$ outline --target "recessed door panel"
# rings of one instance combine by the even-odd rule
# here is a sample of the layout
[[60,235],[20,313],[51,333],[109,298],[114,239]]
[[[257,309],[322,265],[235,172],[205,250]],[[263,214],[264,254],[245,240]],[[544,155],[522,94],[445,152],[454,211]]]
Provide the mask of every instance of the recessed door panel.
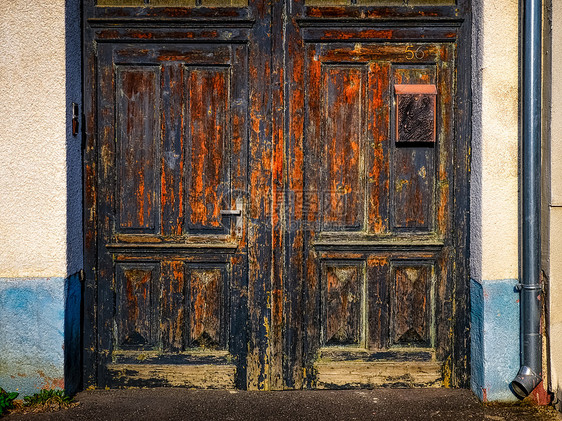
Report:
[[365,199],[363,174],[362,170],[363,164],[362,124],[366,69],[358,66],[326,65],[322,67],[323,87],[320,100],[323,107],[322,119],[324,132],[322,133],[324,154],[324,164],[322,169],[325,175],[322,181],[322,218],[324,231],[345,230],[357,230],[363,228],[363,212]]
[[365,289],[364,267],[361,262],[327,261],[322,264],[323,301],[322,299],[323,345],[360,345],[365,338],[364,327]]
[[392,266],[392,292],[391,305],[392,319],[390,325],[392,329],[391,334],[391,345],[431,347],[431,319],[432,309],[431,294],[433,273],[431,265],[402,262],[395,262]]
[[158,182],[159,169],[157,165],[159,145],[153,140],[159,138],[159,128],[160,66],[119,66],[116,70],[116,129],[119,212],[118,216],[119,232],[156,233],[158,228]]
[[188,140],[185,166],[187,176],[185,201],[187,208],[188,230],[194,232],[205,230],[224,231],[221,210],[228,209],[230,204],[229,160],[230,118],[229,96],[230,86],[229,80],[230,68],[185,68],[185,86],[187,98],[187,105],[185,125]]
[[156,264],[118,264],[116,268],[116,297],[117,347],[124,349],[134,349],[139,350],[156,348],[158,340],[157,320],[158,310],[158,290],[159,272]]
[[188,347],[202,347],[214,349],[225,348],[228,342],[228,328],[225,316],[227,311],[228,295],[227,268],[223,265],[192,265],[188,266],[189,292],[188,296],[189,318],[189,340]]
[[435,84],[436,65],[392,65],[392,78],[394,83],[392,144],[391,201],[393,206],[392,223],[394,231],[431,231],[436,220],[435,209],[435,161],[437,152],[443,140],[438,141],[436,111],[439,97]]

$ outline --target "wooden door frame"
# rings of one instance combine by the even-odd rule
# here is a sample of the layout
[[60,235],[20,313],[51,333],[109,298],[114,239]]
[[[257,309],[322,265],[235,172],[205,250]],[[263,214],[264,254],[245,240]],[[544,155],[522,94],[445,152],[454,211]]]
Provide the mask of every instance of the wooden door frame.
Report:
[[[290,156],[290,110],[286,108],[289,81],[298,73],[298,59],[288,60],[286,54],[293,54],[300,49],[300,27],[322,27],[326,23],[373,29],[371,41],[380,40],[392,32],[391,38],[412,41],[423,35],[425,40],[457,42],[457,94],[455,108],[455,149],[453,218],[455,222],[454,248],[456,267],[453,275],[455,308],[452,358],[447,369],[445,386],[468,387],[470,374],[469,229],[469,184],[471,121],[471,0],[458,0],[456,6],[422,7],[418,8],[373,6],[323,7],[304,6],[304,0],[250,0],[247,8],[153,8],[131,7],[125,15],[117,8],[96,8],[93,0],[83,0],[82,26],[84,125],[83,177],[84,181],[84,244],[83,381],[84,387],[98,384],[97,373],[97,339],[96,315],[97,289],[95,265],[97,260],[97,133],[95,84],[96,80],[96,43],[122,36],[133,42],[143,40],[143,23],[150,21],[152,27],[162,29],[161,41],[178,41],[178,37],[190,35],[192,41],[246,43],[252,46],[249,53],[250,76],[259,79],[250,95],[252,100],[249,116],[258,125],[249,132],[249,163],[255,183],[250,183],[248,195],[251,199],[249,219],[253,234],[248,239],[249,252],[260,261],[260,270],[250,271],[248,281],[249,329],[246,384],[237,386],[255,389],[275,389],[309,387],[311,382],[302,357],[303,350],[288,333],[287,329],[299,330],[293,317],[298,308],[283,306],[293,298],[300,300],[299,272],[293,269],[292,234],[282,222],[289,218],[283,201],[269,200],[287,192],[295,157]],[[250,35],[246,40],[236,32],[237,28],[247,28]],[[225,31],[209,31],[208,27]],[[224,37],[229,30],[228,42]]]

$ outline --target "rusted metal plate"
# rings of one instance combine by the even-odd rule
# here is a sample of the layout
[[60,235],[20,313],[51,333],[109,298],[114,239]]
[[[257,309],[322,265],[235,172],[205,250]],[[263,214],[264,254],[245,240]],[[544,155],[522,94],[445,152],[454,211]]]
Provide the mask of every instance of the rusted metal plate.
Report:
[[435,85],[429,84],[394,84],[396,99],[396,129],[395,138],[396,142],[417,143],[434,143],[436,140],[436,99],[437,91]]

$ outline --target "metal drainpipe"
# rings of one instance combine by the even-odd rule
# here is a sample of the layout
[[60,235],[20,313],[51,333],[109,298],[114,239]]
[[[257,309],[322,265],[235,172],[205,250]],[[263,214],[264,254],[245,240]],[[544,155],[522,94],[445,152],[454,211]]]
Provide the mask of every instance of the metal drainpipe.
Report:
[[542,339],[540,329],[541,305],[540,265],[541,251],[540,247],[541,157],[541,63],[542,53],[541,46],[542,0],[524,0],[524,13],[523,86],[523,106],[522,197],[522,281],[520,285],[521,305],[521,367],[516,377],[511,384],[513,392],[522,399],[530,394],[542,380]]

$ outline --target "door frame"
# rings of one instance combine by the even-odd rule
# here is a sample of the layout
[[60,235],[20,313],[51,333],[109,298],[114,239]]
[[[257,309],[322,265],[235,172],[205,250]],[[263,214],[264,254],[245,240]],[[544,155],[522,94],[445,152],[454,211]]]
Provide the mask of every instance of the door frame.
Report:
[[[457,95],[455,99],[455,155],[453,204],[455,269],[452,275],[455,306],[452,354],[444,374],[444,386],[468,387],[470,380],[470,354],[469,234],[471,114],[471,0],[458,0],[454,6],[421,7],[347,6],[322,7],[306,6],[303,0],[249,0],[249,7],[201,8],[157,8],[131,7],[126,9],[94,6],[95,0],[82,0],[82,35],[84,122],[83,180],[84,186],[84,238],[83,387],[98,385],[97,372],[98,353],[104,351],[97,349],[97,283],[96,279],[97,245],[97,167],[98,163],[96,139],[96,42],[106,42],[111,36],[124,37],[120,42],[141,42],[148,31],[145,22],[161,34],[161,41],[178,41],[179,36],[190,34],[190,41],[224,43],[226,34],[229,42],[244,43],[250,46],[248,65],[251,77],[263,76],[250,93],[249,119],[260,119],[257,127],[250,129],[248,163],[255,183],[249,183],[251,235],[248,239],[248,251],[261,263],[260,270],[249,270],[248,286],[249,316],[246,384],[238,384],[243,389],[275,389],[313,387],[313,379],[302,358],[304,348],[295,344],[286,330],[293,322],[294,309],[284,305],[285,297],[297,297],[301,291],[290,265],[291,254],[284,247],[291,242],[291,232],[284,224],[288,212],[282,201],[274,200],[287,190],[294,158],[290,156],[290,111],[285,106],[290,92],[287,83],[298,71],[296,60],[288,60],[287,54],[293,54],[301,48],[300,32],[304,27],[315,28],[338,26],[373,29],[371,41],[386,38],[391,41],[396,37],[408,41],[418,40],[423,35],[427,41],[457,42]],[[239,28],[244,28],[249,35],[243,36]],[[368,43],[369,38],[356,39]]]

